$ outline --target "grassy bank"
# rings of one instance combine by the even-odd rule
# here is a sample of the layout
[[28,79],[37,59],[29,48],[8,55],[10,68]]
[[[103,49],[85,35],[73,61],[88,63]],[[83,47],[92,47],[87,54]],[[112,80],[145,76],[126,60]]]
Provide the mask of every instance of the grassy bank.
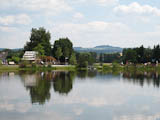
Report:
[[[99,71],[103,71],[110,72],[114,71],[123,72],[132,72],[136,71],[143,72],[159,72],[160,74],[160,65],[156,66],[157,65],[148,65],[146,66],[142,64],[130,65],[124,65],[124,66],[117,63],[112,63],[114,64],[104,64],[102,65],[98,64],[94,65],[94,69],[95,68]],[[11,71],[28,70],[44,71],[53,70],[65,70],[69,71],[82,70],[87,70],[87,68],[77,68],[76,66],[68,65],[64,65],[42,66],[28,66],[24,68],[21,68],[17,65],[1,65],[0,67],[0,71]]]
[[23,68],[21,68],[17,65],[1,65],[0,67],[0,71],[12,71],[27,70],[32,70],[41,71],[56,70],[66,70],[71,71],[76,70],[75,66],[32,66],[34,67],[30,66]]
[[160,74],[160,65],[156,66],[157,65],[145,65],[141,64],[129,65],[121,65],[117,63],[112,63],[114,64],[104,64],[102,65],[98,64],[100,65],[96,65],[94,66],[98,69],[96,70],[102,71],[106,71],[110,72],[114,71],[125,72],[132,72],[136,71],[143,72],[159,72]]

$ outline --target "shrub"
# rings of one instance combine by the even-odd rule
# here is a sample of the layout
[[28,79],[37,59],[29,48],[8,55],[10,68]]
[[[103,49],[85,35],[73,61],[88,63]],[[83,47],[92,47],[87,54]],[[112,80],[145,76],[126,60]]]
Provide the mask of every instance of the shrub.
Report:
[[20,58],[18,57],[13,56],[12,59],[16,64],[18,64],[20,60]]
[[36,63],[32,63],[32,68],[36,68],[37,67]]
[[103,70],[110,70],[112,68],[108,65],[103,65]]
[[28,68],[26,67],[30,64],[26,61],[22,61],[19,65],[20,68]]
[[120,66],[117,62],[113,62],[115,63],[112,63],[113,69],[120,68]]

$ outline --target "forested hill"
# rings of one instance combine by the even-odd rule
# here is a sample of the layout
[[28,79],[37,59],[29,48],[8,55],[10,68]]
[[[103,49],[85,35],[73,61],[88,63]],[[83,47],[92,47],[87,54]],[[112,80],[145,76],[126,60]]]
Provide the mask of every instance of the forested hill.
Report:
[[78,47],[74,47],[74,50],[78,52],[90,52],[103,53],[117,53],[115,52],[121,53],[123,50],[123,48],[110,46],[108,45],[100,45],[102,46],[97,46],[93,48],[86,48]]
[[[19,48],[15,49],[11,49],[9,50],[15,51],[22,50],[22,48]],[[7,48],[0,48],[0,51],[2,51],[6,49],[9,49]]]
[[[100,45],[102,46],[97,46],[93,48],[88,48],[78,47],[74,47],[74,50],[78,52],[89,52],[104,53],[118,53],[116,52],[121,53],[123,50],[123,48],[110,46],[108,45]],[[22,48],[18,48],[16,49],[11,49],[14,51],[20,50]],[[6,48],[0,48],[0,51],[4,50]]]

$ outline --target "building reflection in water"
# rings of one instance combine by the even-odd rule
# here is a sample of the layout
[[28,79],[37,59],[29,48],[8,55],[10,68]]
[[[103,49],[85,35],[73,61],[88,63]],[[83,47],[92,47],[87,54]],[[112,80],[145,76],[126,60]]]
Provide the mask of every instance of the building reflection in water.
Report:
[[75,75],[75,72],[38,72],[34,72],[32,73],[22,73],[21,76],[22,80],[24,83],[24,85],[29,92],[30,93],[31,101],[33,104],[36,103],[43,104],[47,101],[50,100],[51,95],[50,91],[53,85],[53,87],[55,92],[59,92],[57,93],[64,95],[62,94],[67,94],[72,90],[72,86]]
[[[123,82],[128,82],[132,84],[143,86],[146,84],[151,85],[152,85],[155,87],[159,88],[160,84],[160,74],[159,74],[155,72],[136,72],[130,73],[132,72],[126,72],[117,74],[109,73],[105,73],[94,71],[78,71],[72,72],[74,71],[66,72],[54,71],[46,72],[20,71],[21,72],[13,73],[4,72],[6,73],[0,73],[0,76],[1,80],[4,80],[8,78],[16,76],[21,78],[21,80],[23,83],[23,84],[29,92],[31,99],[31,103],[33,104],[37,103],[39,104],[43,104],[50,100],[51,96],[51,93],[52,87],[55,92],[61,95],[67,95],[71,92],[75,78],[78,78],[78,80],[85,80],[86,78],[90,78],[90,80],[97,80],[103,82],[111,82],[114,80],[120,80],[120,78],[121,78]],[[5,77],[8,76],[10,77]],[[113,78],[116,77],[115,79]]]

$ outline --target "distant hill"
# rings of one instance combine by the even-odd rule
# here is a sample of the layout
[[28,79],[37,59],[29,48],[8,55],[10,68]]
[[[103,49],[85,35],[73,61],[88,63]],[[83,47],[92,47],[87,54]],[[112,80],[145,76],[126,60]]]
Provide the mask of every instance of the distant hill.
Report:
[[1,51],[7,48],[0,48],[0,52]]
[[[9,49],[14,51],[22,50],[22,48],[18,48],[14,49]],[[6,49],[7,49],[9,48],[0,48],[0,51],[2,51]]]
[[[76,47],[74,47],[74,50],[78,52],[89,52],[104,53],[118,53],[116,52],[121,53],[123,50],[123,48],[110,46],[108,45],[100,45],[102,46],[98,46],[91,48]],[[16,51],[20,50],[23,48],[19,48],[15,49],[11,49],[11,50]],[[5,49],[7,48],[0,48],[0,52],[1,51]]]
[[90,52],[103,53],[118,53],[116,52],[121,53],[123,50],[123,48],[110,46],[108,45],[100,45],[102,46],[97,46],[93,48],[86,48],[78,47],[74,47],[74,50],[78,52]]

